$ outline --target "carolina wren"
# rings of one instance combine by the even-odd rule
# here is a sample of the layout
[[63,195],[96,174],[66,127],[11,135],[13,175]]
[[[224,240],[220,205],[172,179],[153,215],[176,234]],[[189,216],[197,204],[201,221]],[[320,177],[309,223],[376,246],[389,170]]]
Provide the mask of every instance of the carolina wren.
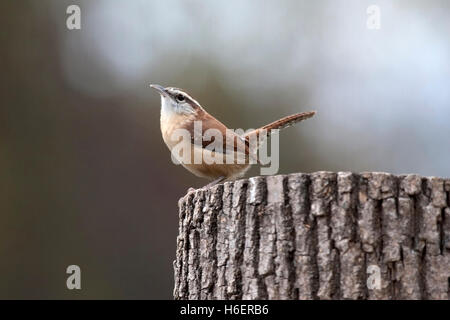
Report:
[[[266,137],[273,129],[281,129],[314,116],[315,111],[300,113],[288,116],[257,129],[240,135],[229,129],[222,123],[211,115],[194,99],[187,93],[179,88],[169,87],[165,88],[159,85],[151,84],[152,88],[158,91],[161,97],[161,115],[160,122],[163,140],[172,152],[177,145],[191,152],[189,158],[179,162],[188,170],[197,176],[214,180],[210,185],[242,176],[249,168],[252,161],[256,159],[256,152],[259,146],[258,142],[253,149],[250,143],[254,138]],[[213,142],[192,138],[198,136],[203,137],[212,129],[219,133],[214,139],[221,138],[220,147],[213,150],[207,146]],[[204,161],[196,162],[193,158],[203,159],[206,155],[218,159],[231,156],[234,161],[217,161],[212,163]],[[190,135],[190,139],[174,139],[174,133],[178,130],[183,130]]]

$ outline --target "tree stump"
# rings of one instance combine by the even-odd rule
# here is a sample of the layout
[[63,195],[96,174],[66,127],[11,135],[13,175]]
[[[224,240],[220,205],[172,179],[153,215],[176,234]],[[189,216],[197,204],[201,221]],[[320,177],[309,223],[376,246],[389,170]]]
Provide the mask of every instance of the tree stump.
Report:
[[185,196],[179,203],[179,233],[174,264],[175,278],[174,299],[449,299],[450,265],[450,180],[433,177],[427,178],[416,175],[395,175],[384,173],[317,172],[310,174],[300,173],[245,179],[214,186],[206,190],[198,190]]

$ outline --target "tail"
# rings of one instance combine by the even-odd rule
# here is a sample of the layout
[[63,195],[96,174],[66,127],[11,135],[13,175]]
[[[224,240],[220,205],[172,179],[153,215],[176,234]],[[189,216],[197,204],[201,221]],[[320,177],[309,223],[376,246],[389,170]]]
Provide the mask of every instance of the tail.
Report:
[[258,129],[256,129],[244,135],[244,138],[248,140],[251,137],[255,135],[259,137],[259,134],[264,133],[267,135],[270,134],[271,130],[276,129],[283,129],[288,127],[298,122],[305,120],[314,116],[316,112],[314,110],[309,112],[305,112],[292,115],[284,117],[278,120],[264,126]]

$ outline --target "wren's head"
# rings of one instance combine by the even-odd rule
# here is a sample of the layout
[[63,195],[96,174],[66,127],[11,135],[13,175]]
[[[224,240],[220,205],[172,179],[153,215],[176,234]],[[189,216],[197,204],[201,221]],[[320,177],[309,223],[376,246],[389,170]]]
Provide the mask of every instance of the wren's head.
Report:
[[165,88],[159,85],[151,84],[150,87],[151,87],[159,92],[161,96],[161,112],[166,114],[175,113],[182,115],[196,114],[197,110],[202,109],[199,103],[195,100],[188,94],[184,91],[178,88],[170,87]]

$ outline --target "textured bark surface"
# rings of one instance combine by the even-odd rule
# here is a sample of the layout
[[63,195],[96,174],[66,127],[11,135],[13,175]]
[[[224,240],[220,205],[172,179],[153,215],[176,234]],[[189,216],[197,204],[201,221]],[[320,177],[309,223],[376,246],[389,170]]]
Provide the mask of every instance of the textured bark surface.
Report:
[[426,178],[415,175],[398,176],[382,173],[317,172],[310,174],[295,174],[252,178],[223,184],[188,194],[179,201],[179,233],[174,264],[175,278],[174,299],[449,299],[450,265],[450,180],[432,177]]

